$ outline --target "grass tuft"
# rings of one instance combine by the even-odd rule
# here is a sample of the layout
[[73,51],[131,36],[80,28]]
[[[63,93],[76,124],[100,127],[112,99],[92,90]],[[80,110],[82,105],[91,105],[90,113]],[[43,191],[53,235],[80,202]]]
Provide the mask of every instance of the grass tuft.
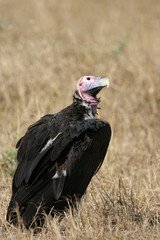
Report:
[[9,148],[3,153],[2,154],[2,160],[0,164],[0,169],[7,175],[13,176],[14,173],[17,165],[17,160],[16,155],[17,157],[17,151],[15,149],[11,149]]

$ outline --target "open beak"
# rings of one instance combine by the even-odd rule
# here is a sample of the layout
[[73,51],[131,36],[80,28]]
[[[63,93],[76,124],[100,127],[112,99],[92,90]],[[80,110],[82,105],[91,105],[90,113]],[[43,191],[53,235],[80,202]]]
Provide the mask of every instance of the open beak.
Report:
[[104,87],[109,87],[109,79],[107,77],[103,76],[101,77],[95,77],[91,80],[89,84],[87,84],[86,88],[85,86],[85,91],[87,92],[91,90],[95,89],[99,88],[97,89],[102,89]]
[[96,97],[96,96],[100,91],[101,89],[105,87],[109,87],[109,79],[107,77],[103,76],[104,77],[95,77],[93,81],[89,84],[86,86],[85,91],[87,93],[94,97]]

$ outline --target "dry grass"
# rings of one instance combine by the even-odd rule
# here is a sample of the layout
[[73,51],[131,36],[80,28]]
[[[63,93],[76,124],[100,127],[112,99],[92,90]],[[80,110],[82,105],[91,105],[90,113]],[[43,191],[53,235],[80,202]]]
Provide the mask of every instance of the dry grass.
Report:
[[[0,186],[0,239],[69,239],[143,239],[160,239],[160,227],[157,221],[160,209],[160,78],[160,4],[159,0],[116,0],[112,1],[106,0],[97,1],[93,0],[64,1],[48,0],[30,0],[26,1],[16,0],[12,1],[6,0],[0,0],[0,117],[0,173],[1,177]],[[23,231],[7,225],[5,218],[7,206],[11,195],[11,187],[12,175],[15,168],[15,142],[25,131],[28,126],[44,114],[57,112],[72,102],[72,95],[79,77],[90,74],[95,75],[108,75],[112,80],[109,89],[103,90],[101,94],[102,98],[100,117],[109,121],[113,132],[108,154],[102,167],[97,176],[93,178],[79,212],[73,216],[69,214],[60,224],[57,219],[47,218],[46,226],[38,236],[34,236],[33,232]]]

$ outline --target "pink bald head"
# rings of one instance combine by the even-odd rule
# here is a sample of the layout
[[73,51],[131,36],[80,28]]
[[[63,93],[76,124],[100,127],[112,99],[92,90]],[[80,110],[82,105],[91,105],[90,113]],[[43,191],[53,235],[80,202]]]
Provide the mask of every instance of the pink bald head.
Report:
[[81,98],[86,101],[90,102],[93,112],[96,112],[97,104],[98,106],[98,101],[96,97],[96,95],[104,86],[109,87],[109,79],[107,77],[103,77],[87,76],[83,76],[78,80],[77,89]]

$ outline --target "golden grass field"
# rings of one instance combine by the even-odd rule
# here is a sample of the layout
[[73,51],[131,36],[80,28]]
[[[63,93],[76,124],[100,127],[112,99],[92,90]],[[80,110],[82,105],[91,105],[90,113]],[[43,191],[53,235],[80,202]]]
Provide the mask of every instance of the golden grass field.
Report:
[[[82,240],[150,239],[160,239],[160,226],[159,222],[160,206],[160,0],[102,0],[98,1],[94,0],[69,0],[65,1],[51,0],[29,0],[25,1],[17,0],[0,0],[0,240],[8,239],[25,240],[53,239]],[[16,153],[15,146],[16,142],[25,132],[28,126],[45,114],[58,112],[72,102],[72,96],[79,78],[84,75],[94,75],[99,76],[107,75],[111,80],[109,89],[104,89],[100,94],[102,100],[98,117],[108,121],[112,128],[112,137],[107,155],[101,169],[91,182],[81,208],[73,217],[70,212],[59,224],[58,219],[47,218],[45,226],[39,234],[34,236],[33,231],[21,230],[7,224],[5,217],[7,208],[11,195],[11,187],[13,174],[16,167]]]

